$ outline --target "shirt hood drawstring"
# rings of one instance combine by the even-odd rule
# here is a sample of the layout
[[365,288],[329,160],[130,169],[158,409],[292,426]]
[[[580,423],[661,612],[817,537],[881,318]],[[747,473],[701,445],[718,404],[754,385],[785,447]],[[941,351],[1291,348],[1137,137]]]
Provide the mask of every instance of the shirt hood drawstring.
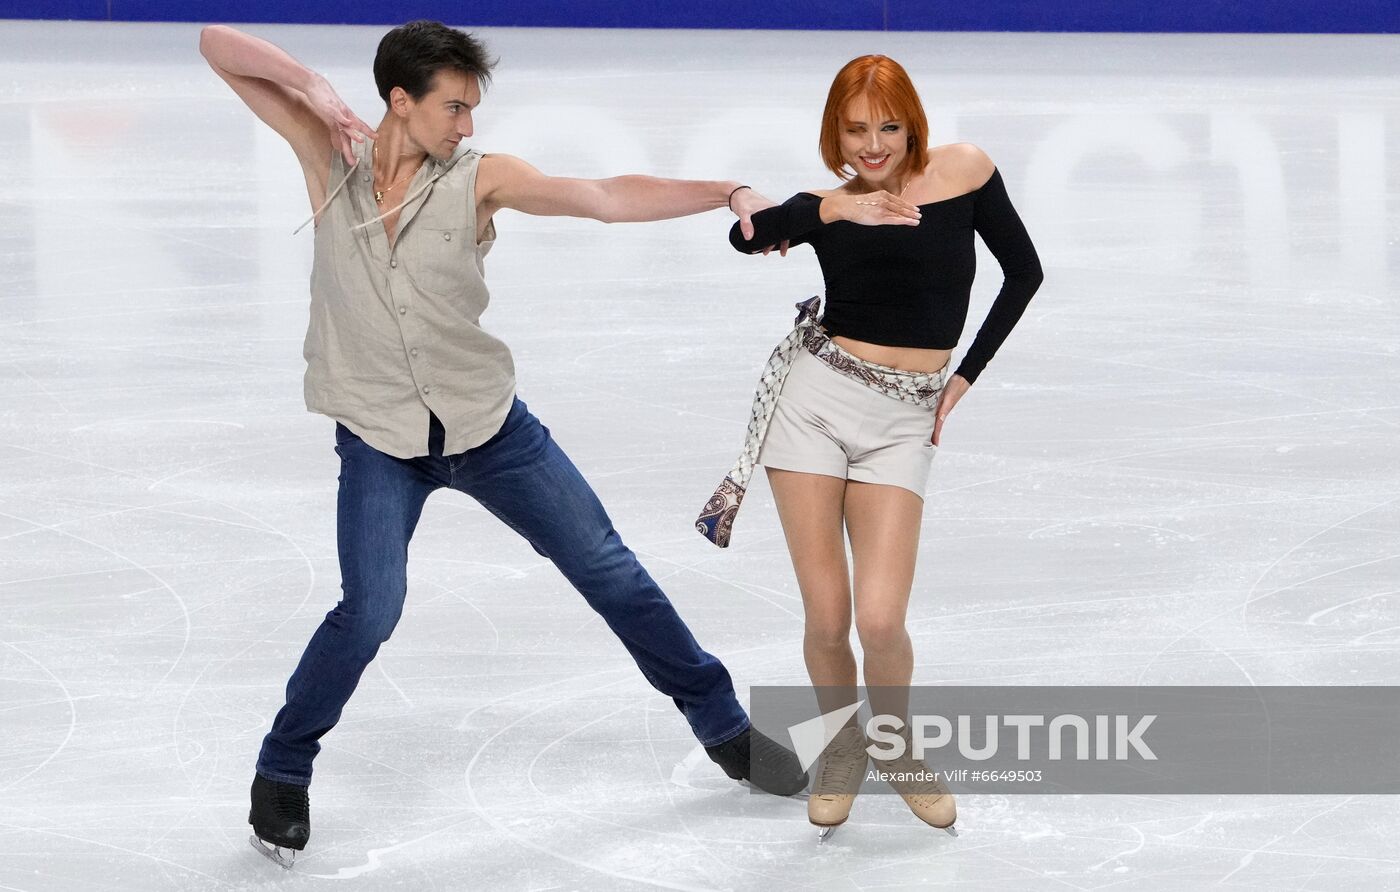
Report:
[[348,182],[361,161],[361,156],[348,168],[345,176],[319,207],[314,210],[312,215],[308,218],[293,231],[293,235],[297,234],[320,215],[330,204]]
[[435,173],[416,189],[407,195],[399,204],[371,219],[351,227],[351,231],[357,231],[371,226],[382,221],[386,217],[399,211],[429,188],[446,172],[446,168]]
[[[434,159],[434,163],[440,168],[421,185],[406,196],[399,204],[369,220],[351,227],[352,232],[366,228],[401,210],[429,188],[439,179],[454,167],[460,158],[468,152],[458,152],[446,162],[439,162]],[[343,189],[364,158],[362,147],[361,154],[349,168],[340,182],[308,219],[296,228],[292,234],[296,235],[323,212]]]

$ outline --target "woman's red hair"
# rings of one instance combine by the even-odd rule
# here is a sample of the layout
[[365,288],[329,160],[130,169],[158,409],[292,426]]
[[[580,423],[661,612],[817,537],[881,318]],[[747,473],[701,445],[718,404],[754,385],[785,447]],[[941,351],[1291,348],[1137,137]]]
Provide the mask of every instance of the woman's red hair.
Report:
[[[854,98],[866,96],[875,115],[904,123],[909,140],[904,169],[922,170],[928,163],[928,122],[919,97],[907,73],[899,63],[883,55],[865,55],[848,62],[837,74],[830,88],[822,120],[819,143],[823,163],[841,179],[849,179],[854,173],[848,170],[841,151],[840,137],[845,109]],[[877,127],[879,122],[868,122]]]

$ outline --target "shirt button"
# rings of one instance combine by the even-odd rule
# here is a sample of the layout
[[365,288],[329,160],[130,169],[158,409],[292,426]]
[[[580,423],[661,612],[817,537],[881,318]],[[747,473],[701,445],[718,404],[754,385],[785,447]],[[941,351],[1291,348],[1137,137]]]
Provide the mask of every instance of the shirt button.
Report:
[[370,182],[371,178],[370,174],[365,174],[362,178],[364,182]]
[[391,268],[395,268],[397,267],[397,263],[396,259],[391,259],[389,264]]
[[417,356],[419,352],[417,348],[412,348],[410,351],[410,355],[414,357],[416,357]]
[[407,314],[407,308],[403,306],[398,307],[398,311],[401,316]]
[[445,241],[451,241],[452,236],[450,232],[444,232],[443,236]]
[[426,395],[430,393],[430,389],[427,385],[422,388],[422,393]]

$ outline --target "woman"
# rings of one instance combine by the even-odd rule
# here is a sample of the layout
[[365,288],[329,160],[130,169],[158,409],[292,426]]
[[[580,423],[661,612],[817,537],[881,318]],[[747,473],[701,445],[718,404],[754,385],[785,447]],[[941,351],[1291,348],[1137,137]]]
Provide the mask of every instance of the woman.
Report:
[[[755,215],[753,239],[733,229],[730,242],[747,253],[807,243],[815,248],[825,279],[826,307],[819,324],[809,300],[795,330],[773,355],[756,399],[748,450],[701,517],[700,530],[724,545],[754,460],[766,468],[806,610],[804,656],[823,714],[855,702],[856,664],[849,640],[853,607],[874,712],[905,717],[914,657],[905,621],[915,565],[926,480],[944,422],[1014,326],[1043,279],[1038,258],[991,159],[972,144],[927,147],[928,121],[905,69],[888,57],[873,55],[854,59],[838,73],[828,95],[820,134],[821,159],[845,184],[801,194]],[[867,764],[866,739],[853,718],[824,752],[809,806],[809,820],[828,831],[846,820]],[[948,376],[948,362],[964,326],[975,266],[973,231],[979,233],[1005,272],[1002,289],[956,372]],[[957,816],[953,797],[940,783],[894,783],[920,820],[949,829]],[[907,754],[878,764],[883,770],[913,772],[923,768]],[[843,526],[853,553],[854,587],[847,566]]]

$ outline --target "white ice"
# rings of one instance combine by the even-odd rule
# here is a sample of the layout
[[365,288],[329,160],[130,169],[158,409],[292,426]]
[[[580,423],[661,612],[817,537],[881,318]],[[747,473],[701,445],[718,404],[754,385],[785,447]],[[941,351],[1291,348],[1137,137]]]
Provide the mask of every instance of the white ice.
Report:
[[[959,839],[924,828],[891,796],[865,796],[836,840],[818,850],[801,802],[749,795],[702,757],[672,703],[651,691],[613,637],[548,563],[466,497],[433,498],[412,547],[409,609],[316,762],[312,844],[291,877],[258,858],[246,842],[247,789],[256,751],[304,642],[337,598],[332,423],[303,411],[300,382],[311,238],[289,235],[308,208],[292,152],[248,114],[196,53],[197,26],[0,23],[0,890],[324,888],[503,889],[735,888],[1368,889],[1400,887],[1400,801],[1380,796],[961,797]],[[1400,39],[1389,37],[856,34],[485,30],[502,63],[477,117],[477,147],[519,154],[549,173],[593,177],[632,172],[749,182],[774,198],[829,184],[814,145],[829,77],[852,55],[883,50],[907,64],[926,99],[935,142],[974,141],[997,161],[1045,261],[1047,282],[1016,331],[950,420],[928,489],[921,561],[909,615],[920,684],[1400,684],[1400,639]],[[727,552],[692,531],[693,516],[737,454],[755,375],[801,299],[821,286],[811,253],[760,260],[730,250],[723,211],[673,222],[621,226],[503,214],[488,267],[495,300],[484,321],[515,348],[520,393],[592,480],[624,536],[741,685],[803,682],[800,600],[766,486],[753,492]],[[381,28],[255,27],[328,76],[363,117],[377,119],[370,64]],[[1000,280],[984,251],[965,346]]]

